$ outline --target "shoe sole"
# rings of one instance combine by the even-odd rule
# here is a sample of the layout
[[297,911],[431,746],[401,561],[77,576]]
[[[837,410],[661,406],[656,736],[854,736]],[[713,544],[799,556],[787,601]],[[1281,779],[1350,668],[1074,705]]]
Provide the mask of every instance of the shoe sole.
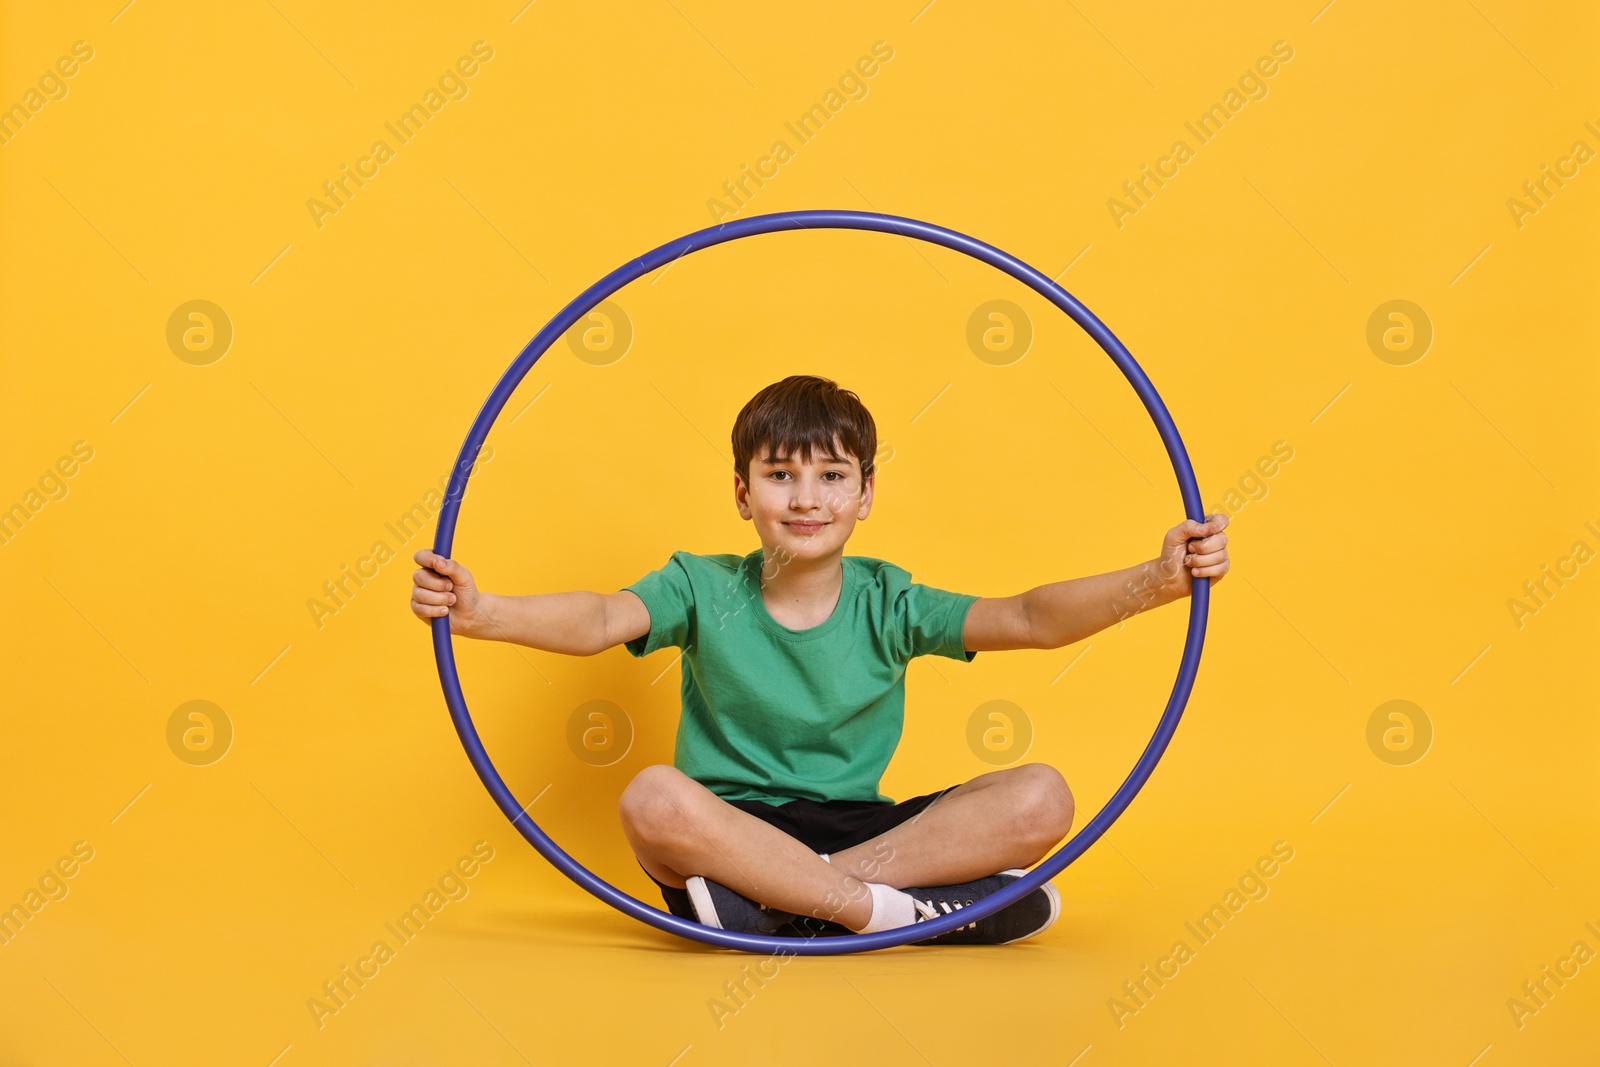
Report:
[[722,925],[716,911],[715,905],[704,877],[694,876],[687,880],[686,888],[697,917],[702,924],[712,928],[723,929]]

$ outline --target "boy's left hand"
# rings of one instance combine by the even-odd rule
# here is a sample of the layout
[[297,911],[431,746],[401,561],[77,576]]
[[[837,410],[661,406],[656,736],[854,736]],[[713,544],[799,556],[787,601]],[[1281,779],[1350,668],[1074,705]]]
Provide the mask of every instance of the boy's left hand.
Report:
[[1194,577],[1207,577],[1215,584],[1227,574],[1230,564],[1227,548],[1228,538],[1223,531],[1229,522],[1229,516],[1220,512],[1209,515],[1204,523],[1188,520],[1166,532],[1158,565],[1164,580],[1176,582],[1182,595],[1191,595]]

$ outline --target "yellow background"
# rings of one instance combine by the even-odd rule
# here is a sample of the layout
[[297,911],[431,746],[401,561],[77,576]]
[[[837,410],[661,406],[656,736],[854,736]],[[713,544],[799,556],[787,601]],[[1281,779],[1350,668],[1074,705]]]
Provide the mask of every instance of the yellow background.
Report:
[[[1600,1029],[1600,964],[1590,962],[1519,1028],[1506,1002],[1600,927],[1594,652],[1600,577],[1589,563],[1519,629],[1506,602],[1600,527],[1593,430],[1597,193],[1593,162],[1519,227],[1505,203],[1600,124],[1594,13],[1580,4],[1109,5],[1001,9],[947,0],[796,10],[678,0],[605,8],[545,1],[358,9],[288,0],[230,4],[6,5],[0,104],[17,103],[79,39],[95,54],[1,151],[5,406],[0,508],[21,502],[77,440],[95,453],[0,551],[7,599],[0,905],[20,901],[78,840],[94,855],[0,952],[0,1064],[813,1063],[827,1056],[886,1063],[1564,1064],[1592,1061]],[[1065,913],[1037,942],[1006,949],[900,949],[864,957],[791,961],[721,1024],[709,1005],[753,958],[694,946],[621,917],[571,885],[522,842],[473,778],[443,707],[426,631],[406,610],[413,550],[385,529],[438,485],[488,389],[536,329],[584,286],[644,250],[713,221],[706,202],[784,138],[795,154],[739,214],[834,206],[906,214],[975,234],[1059,278],[1126,341],[1171,407],[1211,506],[1281,440],[1295,452],[1231,522],[1233,573],[1217,588],[1198,685],[1167,758],[1125,817],[1058,881]],[[682,550],[744,553],[755,544],[732,507],[728,431],[758,388],[791,373],[823,373],[860,392],[889,446],[874,511],[847,551],[894,560],[926,584],[993,596],[1149,559],[1182,510],[1160,439],[1116,368],[1065,318],[1009,279],[952,252],[870,233],[765,236],[694,256],[619,293],[636,335],[623,359],[597,367],[556,346],[512,399],[463,508],[455,554],[493,591],[616,590]],[[586,865],[656,904],[616,825],[615,800],[632,772],[670,759],[678,676],[672,653],[585,659],[458,642],[464,686],[492,756],[536,817]],[[1061,767],[1087,816],[1111,794],[1149,735],[1175,674],[1187,609],[1180,604],[1065,649],[913,664],[904,743],[883,788],[904,798],[990,769],[966,744],[968,716],[988,700],[1014,701],[1033,723],[1032,758]],[[481,839],[495,850],[469,888],[320,1028],[307,1005]],[[481,39],[495,56],[320,229],[306,205]],[[995,367],[967,349],[967,316],[993,298],[1024,306],[1037,334],[1024,359]],[[621,706],[637,734],[624,759],[595,769],[566,746],[567,716],[590,699]],[[1367,348],[1367,318],[1392,298],[1423,307],[1435,336],[1421,361],[1393,367]],[[190,366],[167,347],[168,317],[195,298],[224,308],[236,337],[219,362]],[[1435,735],[1421,761],[1394,767],[1368,749],[1368,717],[1395,698],[1423,708]],[[168,718],[196,698],[221,706],[235,733],[221,761],[192,767],[167,747]],[[1280,40],[1295,57],[1203,148],[1184,130]],[[895,53],[809,145],[784,130],[881,39]],[[1280,840],[1295,854],[1210,945],[1185,932]],[[1119,229],[1106,202],[1182,137],[1196,157]],[[401,553],[319,627],[306,603],[382,540]],[[1182,938],[1196,957],[1121,1026],[1109,1002]]]

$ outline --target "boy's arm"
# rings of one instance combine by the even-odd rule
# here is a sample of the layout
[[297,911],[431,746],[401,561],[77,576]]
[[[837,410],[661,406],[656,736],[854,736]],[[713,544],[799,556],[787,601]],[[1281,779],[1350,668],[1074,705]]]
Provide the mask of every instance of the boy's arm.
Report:
[[1158,558],[1118,571],[1042,585],[1014,597],[978,599],[969,609],[962,633],[966,650],[1052,649],[1072,644],[1143,611],[1190,595],[1194,576],[1219,580],[1228,572],[1227,536],[1222,531],[1229,517],[1217,512],[1204,523],[1188,520],[1168,532]]
[[424,622],[448,614],[452,634],[486,640],[499,640],[563,654],[589,656],[649,632],[650,617],[640,597],[629,591],[607,594],[579,591],[506,597],[479,590],[470,572],[457,562],[423,549],[413,557],[422,567],[413,575],[412,610]]
[[480,593],[480,620],[466,631],[464,636],[503,641],[569,655],[590,656],[650,632],[650,617],[641,599],[629,590],[609,594],[575,591],[517,596]]

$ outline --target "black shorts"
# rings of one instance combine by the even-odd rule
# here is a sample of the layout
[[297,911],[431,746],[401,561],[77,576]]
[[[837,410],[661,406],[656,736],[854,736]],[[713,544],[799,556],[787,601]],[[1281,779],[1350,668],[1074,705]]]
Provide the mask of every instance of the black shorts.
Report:
[[[765,821],[799,841],[812,851],[831,855],[870,840],[915,817],[942,795],[946,790],[907,799],[898,803],[875,801],[814,801],[799,799],[777,805],[755,800],[734,800],[726,802]],[[665,885],[650,876],[660,889],[669,911],[674,915],[692,920],[696,918],[686,890]]]

